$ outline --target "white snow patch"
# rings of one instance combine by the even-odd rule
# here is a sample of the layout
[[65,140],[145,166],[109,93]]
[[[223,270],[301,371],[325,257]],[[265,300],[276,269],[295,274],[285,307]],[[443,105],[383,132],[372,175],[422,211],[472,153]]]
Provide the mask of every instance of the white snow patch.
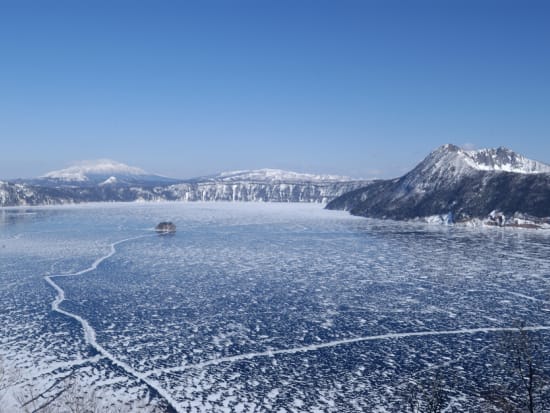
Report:
[[117,183],[117,178],[114,176],[112,176],[107,179],[99,184],[101,186],[106,185],[113,184]]

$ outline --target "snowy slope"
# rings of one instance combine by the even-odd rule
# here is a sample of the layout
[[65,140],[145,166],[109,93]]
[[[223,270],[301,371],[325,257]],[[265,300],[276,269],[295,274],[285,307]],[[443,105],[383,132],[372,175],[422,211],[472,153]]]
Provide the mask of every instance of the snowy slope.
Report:
[[464,150],[454,145],[448,144],[440,147],[429,154],[410,174],[421,176],[424,181],[436,181],[441,178],[446,179],[458,179],[462,176],[466,175],[470,175],[476,171],[509,172],[525,174],[531,174],[550,173],[550,165],[529,159],[506,148],[502,147],[494,149],[469,150]]
[[550,166],[541,162],[529,159],[507,148],[500,147],[495,149],[484,149],[472,151],[459,150],[459,152],[464,158],[469,165],[478,170],[491,171],[501,171],[526,174],[539,173],[550,173]]
[[397,179],[376,182],[370,185],[337,198],[328,204],[328,209],[346,209],[357,215],[401,219],[406,219],[451,213],[465,219],[469,217],[484,217],[494,210],[500,210],[510,214],[517,212],[542,217],[550,216],[550,166],[528,159],[506,148],[486,149],[475,151],[466,151],[454,145],[444,145],[433,151],[409,173]]
[[118,181],[116,177],[114,176],[110,176],[109,178],[99,184],[100,186],[107,185],[113,185],[117,184]]
[[411,171],[395,182],[400,181],[401,195],[408,196],[429,192],[441,187],[446,187],[457,183],[465,178],[474,176],[481,172],[491,172],[495,173],[504,172],[523,174],[541,174],[550,173],[550,166],[540,162],[531,160],[508,149],[501,147],[494,149],[484,149],[473,151],[464,150],[454,145],[446,144],[433,151]]

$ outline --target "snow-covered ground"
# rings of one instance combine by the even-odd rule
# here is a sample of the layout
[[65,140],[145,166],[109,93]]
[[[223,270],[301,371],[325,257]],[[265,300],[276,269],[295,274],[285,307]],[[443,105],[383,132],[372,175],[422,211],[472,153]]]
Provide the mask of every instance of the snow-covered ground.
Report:
[[[550,236],[544,231],[520,231],[426,225],[362,219],[309,204],[160,203],[1,210],[0,215],[0,323],[0,353],[4,361],[6,390],[0,391],[2,405],[15,412],[22,401],[36,407],[46,403],[62,403],[68,388],[100,400],[101,409],[151,410],[158,405],[185,412],[256,411],[310,412],[399,411],[408,384],[443,376],[447,400],[461,411],[474,411],[480,407],[479,385],[507,379],[500,361],[502,337],[523,322],[533,336],[544,339],[541,352],[550,354],[548,313],[550,309]],[[170,219],[179,229],[175,235],[158,236],[151,230],[156,223]]]

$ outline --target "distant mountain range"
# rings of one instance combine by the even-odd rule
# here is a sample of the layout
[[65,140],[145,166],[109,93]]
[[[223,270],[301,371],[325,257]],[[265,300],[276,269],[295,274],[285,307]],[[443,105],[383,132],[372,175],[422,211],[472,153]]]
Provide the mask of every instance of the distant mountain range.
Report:
[[109,184],[126,185],[132,185],[136,184],[141,185],[163,185],[181,182],[181,180],[166,177],[149,173],[140,168],[134,167],[108,159],[100,159],[95,161],[84,161],[64,169],[50,172],[38,178],[22,180],[24,179],[15,180],[16,183],[27,184],[50,187],[86,187]]
[[110,160],[103,159],[96,161],[88,161],[32,179],[19,179],[8,182],[0,182],[0,206],[36,205],[49,204],[66,204],[88,202],[117,202],[169,200],[174,201],[253,201],[276,202],[308,202],[325,203],[338,196],[364,186],[370,182],[331,175],[312,175],[274,169],[266,169],[226,172],[216,175],[187,179],[176,179],[148,173],[141,169]]
[[506,148],[488,149],[469,151],[450,144],[439,147],[431,153],[411,171],[400,178],[389,180],[381,180],[336,198],[327,205],[327,209],[341,209],[350,211],[354,215],[379,218],[402,219],[412,219],[421,217],[442,216],[454,221],[462,221],[474,218],[484,218],[498,214],[509,219],[516,217],[516,222],[523,222],[526,217],[536,221],[536,217],[550,217],[550,166],[524,157]]
[[436,149],[407,174],[397,179],[369,181],[331,175],[313,175],[273,169],[234,171],[190,179],[176,179],[148,173],[141,169],[106,159],[83,163],[61,170],[50,172],[38,178],[0,182],[0,206],[67,204],[87,202],[172,201],[216,201],[305,202],[328,203],[327,208],[346,210],[355,215],[368,217],[398,219],[435,218],[441,221],[467,221],[475,218],[488,219],[496,224],[547,222],[550,215],[550,165],[528,159],[506,148],[471,150],[465,150],[453,145],[447,144]]

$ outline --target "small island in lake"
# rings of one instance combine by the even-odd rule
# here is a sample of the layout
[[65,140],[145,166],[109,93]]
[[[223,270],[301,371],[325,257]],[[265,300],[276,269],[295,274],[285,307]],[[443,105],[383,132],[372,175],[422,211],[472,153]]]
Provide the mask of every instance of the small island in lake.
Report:
[[174,223],[170,222],[161,222],[155,227],[155,231],[159,232],[160,233],[172,233],[176,232],[176,226]]

